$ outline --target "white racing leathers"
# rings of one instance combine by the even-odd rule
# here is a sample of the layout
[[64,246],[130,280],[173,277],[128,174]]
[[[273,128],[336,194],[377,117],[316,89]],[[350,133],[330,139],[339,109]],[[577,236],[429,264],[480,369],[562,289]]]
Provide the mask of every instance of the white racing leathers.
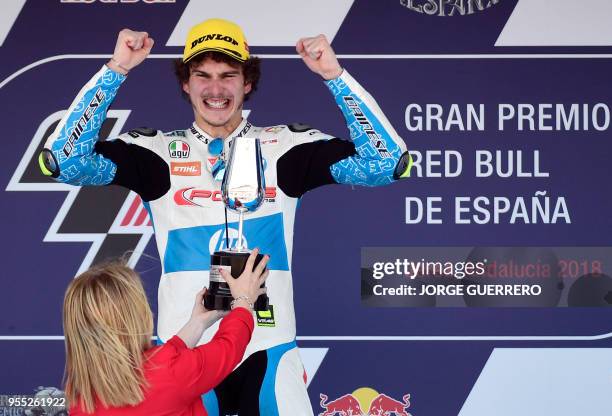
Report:
[[[296,334],[291,271],[294,217],[298,199],[306,192],[319,186],[337,183],[372,186],[389,184],[409,174],[410,160],[404,143],[391,126],[373,99],[345,70],[339,78],[326,82],[346,119],[352,140],[341,140],[301,124],[254,127],[245,119],[224,141],[222,154],[209,153],[209,144],[214,139],[196,125],[167,133],[148,128],[135,129],[112,139],[100,140],[98,134],[108,108],[125,77],[103,66],[82,89],[46,143],[39,160],[43,173],[59,181],[76,185],[121,185],[138,193],[142,198],[152,220],[163,271],[159,282],[157,335],[164,341],[177,333],[190,317],[196,292],[208,284],[211,253],[234,244],[237,234],[237,215],[228,211],[230,241],[226,241],[225,211],[220,192],[220,181],[214,179],[212,171],[227,154],[232,137],[243,136],[259,138],[265,167],[265,201],[257,211],[244,217],[244,235],[248,246],[271,256],[268,265],[270,273],[266,283],[271,309],[255,315],[256,326],[244,359],[254,353],[294,342]],[[200,344],[208,341],[216,330],[216,326],[204,332]]]

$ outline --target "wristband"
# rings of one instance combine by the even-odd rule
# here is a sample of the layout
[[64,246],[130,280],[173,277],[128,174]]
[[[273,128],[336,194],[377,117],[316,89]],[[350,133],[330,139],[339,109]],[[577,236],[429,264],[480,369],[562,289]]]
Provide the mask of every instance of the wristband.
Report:
[[245,295],[240,295],[242,296],[239,296],[230,302],[230,306],[233,310],[236,303],[237,301],[243,300],[247,303],[250,309],[253,310],[254,308],[254,304],[251,302],[250,301],[249,297]]
[[127,72],[129,72],[129,69],[124,66],[118,61],[113,57],[111,57],[110,60],[116,64],[119,68]]

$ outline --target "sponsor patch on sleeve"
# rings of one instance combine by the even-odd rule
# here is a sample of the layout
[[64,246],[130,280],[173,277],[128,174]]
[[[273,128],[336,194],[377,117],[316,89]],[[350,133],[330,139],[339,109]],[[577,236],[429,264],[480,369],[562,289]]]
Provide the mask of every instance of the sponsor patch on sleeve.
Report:
[[299,133],[314,129],[312,127],[306,124],[300,123],[292,123],[287,125],[291,132]]
[[150,137],[155,137],[157,134],[157,130],[152,128],[144,127],[140,127],[129,131],[128,134],[129,135],[134,138],[137,138],[141,136]]

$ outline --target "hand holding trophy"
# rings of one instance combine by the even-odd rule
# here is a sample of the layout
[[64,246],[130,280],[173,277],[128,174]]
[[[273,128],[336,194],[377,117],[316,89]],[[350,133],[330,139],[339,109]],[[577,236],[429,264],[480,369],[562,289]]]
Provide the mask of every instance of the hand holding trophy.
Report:
[[[247,137],[237,137],[232,139],[230,153],[222,183],[221,190],[224,203],[228,209],[239,213],[238,230],[238,237],[234,247],[219,251],[211,255],[211,260],[209,290],[204,298],[204,305],[206,309],[227,310],[231,309],[232,296],[228,285],[222,277],[220,270],[223,269],[229,272],[233,278],[238,278],[244,270],[251,251],[247,248],[243,238],[243,224],[244,214],[258,209],[264,201],[265,180],[259,139]],[[264,293],[255,300],[251,300],[256,311],[267,310],[269,302],[268,296]],[[258,253],[254,263],[255,268],[263,258],[264,254]]]

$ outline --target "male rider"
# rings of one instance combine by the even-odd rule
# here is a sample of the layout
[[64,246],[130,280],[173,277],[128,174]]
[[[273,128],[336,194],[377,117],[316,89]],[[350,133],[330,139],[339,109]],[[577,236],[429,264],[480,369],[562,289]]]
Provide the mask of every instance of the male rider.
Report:
[[[344,115],[351,134],[351,141],[334,138],[302,124],[281,125],[264,128],[254,126],[242,117],[243,100],[255,89],[259,75],[259,60],[250,56],[244,35],[237,25],[221,19],[210,19],[192,28],[187,40],[182,61],[176,64],[176,72],[182,89],[192,104],[195,121],[189,128],[166,133],[148,128],[132,130],[112,140],[99,140],[98,134],[108,108],[129,71],[141,63],[150,53],[154,41],[145,33],[124,29],[119,34],[113,57],[85,85],[46,143],[39,159],[42,172],[62,182],[78,185],[121,185],[139,193],[152,219],[163,270],[158,291],[158,335],[162,341],[169,339],[189,318],[192,295],[208,284],[210,257],[225,234],[225,213],[219,190],[231,139],[240,136],[259,137],[265,165],[266,198],[260,209],[246,218],[243,228],[248,245],[270,255],[267,291],[271,303],[270,310],[256,313],[256,327],[243,362],[221,385],[204,397],[208,414],[273,415],[311,415],[312,411],[303,379],[304,371],[295,343],[295,323],[291,273],[292,237],[296,203],[304,193],[319,186],[337,183],[373,186],[388,184],[408,175],[411,161],[404,144],[371,96],[340,66],[330,45],[323,35],[298,40],[296,48],[307,67],[322,77]],[[206,342],[215,331],[214,327],[206,332],[200,342]]]

